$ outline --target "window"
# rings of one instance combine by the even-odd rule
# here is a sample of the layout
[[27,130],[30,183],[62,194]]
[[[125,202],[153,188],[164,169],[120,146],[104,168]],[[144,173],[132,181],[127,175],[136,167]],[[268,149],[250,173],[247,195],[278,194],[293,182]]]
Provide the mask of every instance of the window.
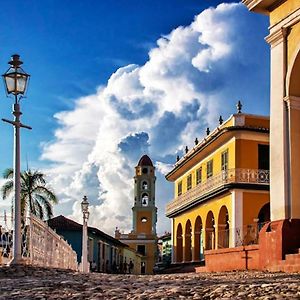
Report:
[[196,184],[199,185],[197,184],[201,183],[202,179],[202,167],[201,167],[197,169],[196,172]]
[[269,145],[263,145],[259,144],[258,147],[258,169],[267,170],[269,170]]
[[192,187],[192,174],[189,174],[187,178],[187,190],[190,190]]
[[211,160],[207,162],[207,179],[213,176],[213,160]]
[[147,168],[143,168],[142,171],[143,174],[147,174],[148,173],[148,169]]
[[222,152],[221,157],[221,170],[224,171],[228,170],[228,150],[225,150],[227,151]]
[[142,217],[141,220],[142,223],[146,223],[147,222],[147,218],[146,217]]
[[146,255],[146,250],[145,252],[146,248],[145,250],[145,245],[137,245],[137,252],[144,256]]
[[148,184],[145,180],[144,182],[143,180],[142,187],[143,190],[147,190],[148,188]]
[[179,197],[182,193],[182,182],[181,180],[178,184],[177,188],[178,190],[178,195]]

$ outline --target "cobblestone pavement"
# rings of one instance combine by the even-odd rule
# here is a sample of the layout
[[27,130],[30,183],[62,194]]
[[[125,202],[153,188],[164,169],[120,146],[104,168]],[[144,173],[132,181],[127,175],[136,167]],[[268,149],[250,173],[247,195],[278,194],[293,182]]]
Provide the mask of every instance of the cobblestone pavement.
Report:
[[257,272],[239,272],[203,274],[197,274],[193,273],[139,276],[133,275],[113,275],[96,273],[88,274],[83,274],[59,270],[48,270],[29,267],[0,268],[0,299],[89,299],[184,299],[290,299],[300,299],[300,274],[269,273]]

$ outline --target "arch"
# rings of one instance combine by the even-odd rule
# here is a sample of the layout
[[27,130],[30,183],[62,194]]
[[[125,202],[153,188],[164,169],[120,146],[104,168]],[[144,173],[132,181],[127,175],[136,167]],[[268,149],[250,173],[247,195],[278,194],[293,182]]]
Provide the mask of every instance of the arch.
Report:
[[215,223],[214,216],[212,212],[213,211],[209,211],[206,218],[205,231],[205,249],[208,250],[215,249]]
[[187,220],[185,228],[185,238],[184,257],[184,261],[188,262],[192,260],[192,244],[191,240],[192,238],[192,228],[190,220]]
[[202,236],[202,220],[200,216],[197,216],[195,223],[194,230],[194,260],[197,261],[203,259],[203,255]]
[[229,246],[229,221],[228,210],[226,206],[224,204],[219,211],[218,222],[218,236],[217,234],[218,240],[218,248],[228,248]]
[[287,87],[288,95],[291,96],[300,97],[300,43],[296,51],[288,69],[287,76]]
[[183,258],[183,250],[182,231],[182,226],[180,222],[177,227],[176,236],[176,262],[182,262]]
[[149,201],[149,197],[147,193],[143,193],[142,196],[142,206],[147,206]]
[[145,180],[143,180],[141,184],[142,190],[147,190],[148,188],[148,182]]
[[270,221],[270,204],[269,202],[265,204],[264,204],[260,210],[258,214],[258,225],[259,231],[262,228],[265,223]]

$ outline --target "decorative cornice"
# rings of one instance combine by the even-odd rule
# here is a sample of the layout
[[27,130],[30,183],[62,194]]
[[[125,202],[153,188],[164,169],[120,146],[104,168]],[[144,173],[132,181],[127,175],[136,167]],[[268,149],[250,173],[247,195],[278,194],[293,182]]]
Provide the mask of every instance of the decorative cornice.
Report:
[[262,13],[267,14],[280,4],[287,0],[242,0],[242,3],[247,6],[247,8],[251,11],[259,12]]
[[284,100],[287,104],[288,109],[291,109],[300,110],[300,97],[292,96],[288,96],[284,98]]
[[230,126],[221,129],[217,131],[212,135],[209,136],[202,145],[195,149],[193,149],[194,151],[188,153],[187,156],[183,157],[183,159],[177,163],[173,169],[167,174],[166,173],[165,177],[168,181],[168,178],[184,165],[189,161],[196,155],[216,140],[222,135],[228,132],[237,131],[247,131],[265,133],[269,133],[269,128],[258,127],[242,126]]
[[283,42],[288,33],[288,28],[283,27],[281,28],[267,36],[265,39],[271,46],[272,47],[274,47],[278,45]]

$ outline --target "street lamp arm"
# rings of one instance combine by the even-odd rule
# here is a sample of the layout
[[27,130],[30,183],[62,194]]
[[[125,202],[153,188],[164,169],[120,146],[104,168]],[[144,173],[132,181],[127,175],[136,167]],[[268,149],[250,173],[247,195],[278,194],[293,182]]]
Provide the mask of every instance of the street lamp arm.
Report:
[[9,120],[2,118],[2,122],[3,121],[7,123],[12,124],[14,126],[16,126],[24,128],[31,130],[32,130],[32,127],[22,124],[22,123]]

